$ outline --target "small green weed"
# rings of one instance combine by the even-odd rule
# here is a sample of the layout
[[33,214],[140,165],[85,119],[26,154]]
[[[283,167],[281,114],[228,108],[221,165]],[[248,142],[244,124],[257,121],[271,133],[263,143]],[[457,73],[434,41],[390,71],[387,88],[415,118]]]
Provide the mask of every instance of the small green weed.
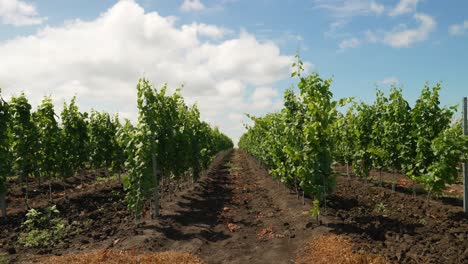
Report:
[[1,254],[0,252],[0,264],[8,264],[9,262],[8,256],[5,254]]
[[320,204],[319,200],[315,199],[313,202],[313,206],[309,212],[312,218],[313,218],[318,222],[319,222],[320,210]]
[[241,169],[242,168],[234,166],[234,164],[230,162],[228,162],[223,165],[228,168],[229,168],[230,171],[237,171]]
[[385,203],[384,205],[381,201],[381,203],[376,204],[374,210],[379,214],[385,214],[387,211],[387,207],[386,209]]
[[55,205],[50,207],[45,208],[42,212],[35,209],[30,209],[26,215],[26,220],[22,223],[21,228],[22,230],[19,235],[18,242],[21,246],[32,248],[45,248],[52,247],[58,244],[72,229],[65,219],[61,218],[58,210]]

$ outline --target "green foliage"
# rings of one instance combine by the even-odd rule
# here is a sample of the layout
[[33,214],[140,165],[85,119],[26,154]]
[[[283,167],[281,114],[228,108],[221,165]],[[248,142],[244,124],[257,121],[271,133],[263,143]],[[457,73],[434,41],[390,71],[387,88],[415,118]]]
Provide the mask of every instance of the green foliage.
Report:
[[1,96],[1,88],[0,90],[0,194],[6,192],[7,188],[6,183],[7,177],[11,170],[12,155],[11,150],[11,138],[9,132],[9,123],[11,118],[9,109],[9,105],[5,102]]
[[249,128],[239,141],[239,148],[245,150],[265,163],[271,168],[270,172],[283,182],[296,188],[300,188],[306,193],[322,199],[333,190],[335,180],[331,168],[333,160],[334,141],[333,126],[338,117],[337,106],[343,104],[346,100],[340,102],[332,100],[332,94],[330,90],[331,80],[322,80],[317,73],[313,73],[305,77],[302,76],[303,65],[298,56],[297,61],[292,65],[298,69],[291,76],[299,76],[299,95],[295,94],[293,90],[289,89],[284,93],[284,108],[279,112],[267,115],[261,118],[250,117],[254,122],[254,126]]
[[411,132],[412,125],[411,116],[411,110],[407,101],[403,97],[401,89],[398,89],[392,86],[389,97],[388,103],[384,106],[387,110],[381,121],[384,127],[384,135],[382,135],[382,142],[383,148],[386,153],[386,167],[393,171],[400,171],[408,167],[411,163],[414,156],[413,151]]
[[[152,155],[156,156],[156,167],[166,177],[172,179],[187,175],[197,178],[202,170],[207,167],[218,152],[233,147],[233,142],[216,128],[211,127],[200,119],[200,113],[196,105],[188,107],[178,91],[171,95],[166,95],[166,86],[157,91],[144,79],[139,81],[137,89],[139,114],[138,123],[136,127],[127,119],[122,126],[117,115],[112,117],[107,113],[92,111],[90,116],[85,112],[80,112],[76,103],[76,97],[73,97],[69,104],[65,103],[61,115],[61,127],[57,122],[53,103],[49,97],[45,97],[35,113],[31,114],[31,107],[24,94],[12,98],[8,105],[0,96],[0,193],[6,192],[6,178],[13,169],[24,179],[31,175],[43,175],[50,179],[58,174],[65,178],[73,176],[78,170],[83,169],[89,164],[96,169],[103,167],[119,174],[127,170],[129,175],[123,178],[129,209],[138,216],[141,212],[150,190],[157,182],[153,175]],[[49,234],[39,230],[31,230],[23,237],[28,245],[36,245]],[[30,216],[34,217],[35,212],[31,211]]]
[[439,99],[440,83],[432,88],[425,86],[413,109],[404,98],[401,89],[392,86],[387,97],[382,91],[377,90],[374,104],[354,103],[343,115],[335,108],[351,100],[333,101],[330,89],[331,80],[324,80],[314,73],[306,77],[302,76],[303,65],[298,56],[292,66],[296,69],[290,76],[299,78],[299,95],[289,88],[284,95],[284,107],[280,112],[268,114],[263,117],[249,117],[255,122],[239,140],[238,146],[269,166],[271,175],[290,186],[299,186],[307,193],[319,198],[332,190],[334,182],[331,166],[332,162],[351,164],[356,175],[366,179],[372,169],[406,173],[411,179],[423,185],[426,191],[439,193],[449,184],[456,181],[459,162],[467,158],[468,140],[461,135],[460,124],[451,125],[455,108],[441,107]]
[[429,166],[425,175],[418,178],[418,182],[422,184],[428,192],[440,193],[444,190],[446,184],[452,184],[456,182],[458,177],[459,163],[468,150],[467,145],[467,138],[461,136],[461,127],[457,125],[448,128],[441,132],[431,143],[431,149],[435,159]]
[[52,247],[60,243],[63,238],[70,232],[71,228],[67,221],[60,217],[60,214],[55,205],[46,208],[42,211],[30,209],[26,215],[26,219],[21,226],[21,231],[18,237],[18,243],[24,247],[37,248],[47,248]]
[[125,152],[125,148],[128,143],[130,139],[128,130],[134,128],[127,118],[123,127],[120,121],[118,115],[115,115],[112,121],[115,128],[115,132],[113,136],[112,143],[112,170],[115,172],[120,173],[124,171],[125,163],[127,156]]
[[371,154],[372,142],[372,132],[373,126],[375,122],[375,118],[373,106],[363,103],[355,104],[354,106],[356,113],[354,118],[353,127],[354,134],[355,138],[355,145],[353,161],[353,169],[356,174],[360,177],[367,178],[372,168],[372,158]]
[[286,169],[290,164],[290,160],[288,164],[286,153],[282,150],[292,147],[286,144],[287,138],[285,134],[286,131],[285,116],[282,112],[265,115],[265,117],[257,118],[249,116],[256,124],[252,127],[248,128],[248,133],[243,134],[239,142],[239,148],[247,151],[252,155],[259,159],[270,167],[270,172],[274,177],[286,182],[291,182],[291,175],[286,173]]
[[89,142],[89,151],[90,159],[91,163],[96,170],[103,167],[108,168],[112,166],[113,159],[115,155],[116,148],[118,147],[116,140],[117,128],[117,124],[113,121],[108,113],[103,113],[92,111],[89,120],[88,128]]
[[0,264],[6,264],[10,263],[9,259],[6,253],[4,254],[5,253],[0,253]]
[[316,199],[313,201],[313,205],[309,213],[310,214],[312,218],[316,219],[317,221],[319,220],[320,212],[320,201]]
[[353,109],[351,107],[345,115],[339,113],[337,118],[333,125],[332,131],[332,135],[335,147],[333,151],[334,160],[349,165],[353,163],[354,152],[355,146],[355,134],[353,129],[354,119]]
[[424,218],[420,218],[418,221],[418,223],[422,225],[426,225],[427,224],[427,220]]
[[433,150],[432,145],[433,140],[437,138],[439,134],[449,127],[453,114],[453,110],[449,108],[440,108],[439,93],[441,87],[439,83],[431,90],[427,84],[422,91],[420,96],[411,112],[412,122],[412,135],[414,142],[415,157],[412,165],[409,166],[408,170],[408,174],[414,181],[421,183],[428,181],[424,179],[428,174],[428,169],[437,159]]
[[380,171],[384,168],[385,164],[388,159],[388,153],[385,148],[384,142],[385,134],[385,122],[383,122],[388,116],[389,112],[386,106],[388,99],[385,97],[383,92],[377,89],[376,95],[376,99],[372,108],[373,119],[377,121],[372,124],[371,137],[371,142],[370,147],[368,151],[371,155],[372,164],[374,168]]
[[382,203],[379,203],[375,204],[374,211],[375,209],[376,213],[381,214],[385,214],[387,212],[387,208],[385,204],[381,202]]
[[305,107],[304,122],[302,130],[304,137],[303,164],[304,168],[301,172],[301,181],[300,185],[306,192],[314,194],[317,198],[330,192],[334,186],[334,178],[332,174],[331,167],[333,161],[332,156],[333,143],[331,129],[333,123],[337,117],[336,101],[332,101],[332,94],[330,91],[331,80],[323,80],[316,74],[312,74],[305,78],[302,78],[298,85],[303,100],[302,103]]
[[159,91],[150,85],[147,80],[141,79],[137,86],[137,104],[139,112],[138,123],[135,129],[128,127],[123,135],[129,135],[122,138],[122,143],[126,142],[127,147],[125,151],[128,155],[126,165],[129,176],[126,185],[128,192],[126,198],[129,210],[138,217],[142,214],[144,202],[148,198],[151,188],[155,187],[158,179],[153,178],[153,166],[152,157],[154,154],[156,161],[156,167],[164,177],[177,178],[190,171],[197,177],[200,170],[208,165],[214,155],[220,151],[232,147],[232,141],[220,132],[217,128],[213,129],[200,120],[198,110],[195,106],[191,108],[187,107],[178,91],[171,95],[166,95],[166,86],[162,87]]
[[59,146],[60,148],[60,135],[61,131],[55,118],[56,116],[51,98],[45,97],[38,109],[33,115],[38,131],[39,136],[38,138],[39,144],[38,153],[37,151],[39,168],[42,175],[46,176],[48,178],[54,177],[59,171],[58,161],[60,158]]
[[[403,96],[401,90],[392,86],[388,98],[381,91],[377,91],[376,100],[373,105],[362,103],[354,105],[346,114],[346,121],[342,117],[337,119],[334,129],[338,130],[333,133],[338,148],[334,151],[345,153],[333,155],[339,161],[346,161],[347,153],[355,153],[352,157],[353,168],[356,174],[361,177],[367,177],[371,169],[405,172],[411,179],[423,185],[426,190],[431,193],[440,193],[446,185],[455,182],[458,172],[458,163],[462,160],[467,148],[466,141],[461,134],[460,124],[450,125],[453,117],[454,108],[440,107],[439,97],[440,83],[431,89],[426,85],[412,110]],[[344,126],[345,132],[339,131]],[[351,133],[345,131],[350,129]]]
[[37,172],[37,168],[38,160],[37,153],[39,141],[39,132],[33,121],[31,113],[31,107],[23,92],[20,96],[12,98],[10,103],[11,119],[12,146],[14,157],[14,168],[25,181],[29,175]]
[[[118,174],[110,174],[110,175],[103,177],[96,177],[95,181],[98,182],[105,182],[114,180],[118,180]],[[125,183],[127,180],[128,176],[126,175],[121,175],[121,179],[123,182],[125,187]]]
[[88,127],[87,118],[87,113],[80,113],[76,104],[76,97],[73,98],[68,106],[65,102],[61,115],[62,123],[61,143],[60,147],[61,155],[60,165],[61,171],[63,177],[71,177],[80,168],[84,166],[84,162],[88,161],[88,149],[89,145],[88,140],[87,125]]

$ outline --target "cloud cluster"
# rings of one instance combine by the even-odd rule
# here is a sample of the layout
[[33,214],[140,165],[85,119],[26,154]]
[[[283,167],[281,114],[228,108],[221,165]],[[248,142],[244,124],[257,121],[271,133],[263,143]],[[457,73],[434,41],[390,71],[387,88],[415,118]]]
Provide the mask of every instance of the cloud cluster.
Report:
[[375,1],[371,0],[315,0],[313,1],[315,8],[323,9],[328,11],[332,13],[334,17],[342,19],[346,18],[347,19],[357,16],[370,15],[379,15],[383,13],[385,9],[383,5]]
[[389,31],[377,31],[367,30],[364,34],[364,41],[368,43],[382,43],[386,45],[390,46],[394,48],[407,48],[412,46],[413,44],[424,41],[428,39],[431,32],[435,30],[437,24],[434,18],[425,14],[417,13],[413,15],[413,19],[419,23],[416,27],[410,28],[405,24],[401,24]]
[[449,27],[449,33],[454,36],[461,36],[467,33],[468,31],[468,20],[466,20],[459,24],[454,24]]
[[2,23],[5,24],[17,26],[34,25],[40,24],[46,19],[38,16],[38,13],[34,5],[25,2],[21,0],[0,0],[0,18]]
[[206,9],[206,8],[203,3],[199,0],[184,0],[180,8],[181,10],[186,12],[195,11],[201,11]]
[[[397,4],[393,7],[386,7],[382,4],[374,0],[314,0],[313,3],[314,7],[319,9],[323,9],[331,12],[334,17],[339,19],[338,21],[345,19],[349,20],[354,17],[359,16],[376,15],[387,14],[392,17],[415,12],[417,5],[423,0],[399,0]],[[335,20],[332,24],[337,22]]]
[[396,16],[404,14],[411,13],[415,11],[418,3],[422,1],[420,0],[400,0],[398,4],[396,5],[394,9],[393,9],[389,12],[389,16]]
[[428,15],[424,14],[416,13],[413,18],[419,22],[419,26],[415,28],[410,29],[406,28],[397,28],[391,31],[386,33],[382,41],[386,44],[396,48],[408,47],[415,43],[423,41],[428,39],[430,33],[435,29],[436,25],[435,19]]
[[274,101],[274,99],[276,99],[278,95],[278,91],[271,87],[258,87],[253,93],[251,98],[253,107],[261,110],[268,109],[275,110],[281,107],[277,104],[281,101]]
[[400,84],[400,80],[398,78],[394,77],[387,77],[379,81],[377,81],[377,84],[383,86],[387,86],[396,85]]
[[97,18],[91,21],[74,20],[58,27],[44,27],[35,34],[0,42],[0,85],[7,94],[17,94],[24,89],[35,105],[41,100],[42,96],[51,94],[58,104],[76,94],[80,105],[85,110],[92,108],[114,112],[120,112],[122,116],[134,119],[136,115],[136,91],[135,86],[139,77],[145,76],[159,87],[167,82],[169,87],[176,88],[181,84],[185,85],[181,92],[189,103],[197,102],[204,119],[217,125],[235,140],[240,136],[243,130],[242,124],[234,121],[247,112],[259,113],[270,109],[278,100],[278,95],[272,87],[275,82],[289,77],[289,67],[294,57],[282,55],[278,46],[272,42],[260,42],[252,34],[243,31],[231,38],[232,31],[212,25],[195,23],[178,26],[174,17],[164,17],[155,12],[147,12],[134,1],[127,0],[119,2]]
[[351,38],[349,39],[344,39],[339,45],[340,52],[351,48],[355,48],[359,46],[361,41],[356,38]]
[[[434,18],[429,15],[421,13],[415,13],[417,5],[424,0],[399,0],[394,7],[386,7],[382,4],[373,0],[334,0],[330,1],[320,0],[314,0],[314,7],[329,11],[334,19],[325,35],[340,39],[339,47],[339,51],[356,48],[365,43],[381,43],[396,48],[400,48],[409,47],[416,43],[421,42],[429,38],[430,33],[434,30],[437,24]],[[406,24],[402,23],[390,30],[373,30],[367,29],[361,38],[349,33],[338,33],[337,31],[347,25],[354,16],[378,15],[385,14],[391,17],[401,16],[400,15],[413,13],[413,18],[419,23],[417,27],[409,28]],[[459,35],[464,33],[464,25],[451,25],[450,32],[454,35]]]

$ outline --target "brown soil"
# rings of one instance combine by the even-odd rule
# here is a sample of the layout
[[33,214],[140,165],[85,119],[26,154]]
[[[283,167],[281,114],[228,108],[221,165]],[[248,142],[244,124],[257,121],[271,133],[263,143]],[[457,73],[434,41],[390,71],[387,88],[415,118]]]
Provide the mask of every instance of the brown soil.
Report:
[[[399,172],[395,173],[385,171],[371,170],[369,176],[369,181],[375,184],[388,189],[392,189],[392,186],[394,183],[396,191],[411,194],[414,192],[418,194],[427,194],[421,185],[419,185],[410,179],[405,175]],[[442,192],[443,196],[438,199],[451,204],[462,206],[463,190],[462,176],[460,171],[458,183],[445,186],[448,187]],[[336,164],[334,167],[335,171],[339,172],[343,176],[347,176],[346,165]],[[349,170],[350,176],[355,177],[355,176],[350,165]]]
[[461,207],[447,204],[442,201],[432,200],[427,200],[425,195],[414,196],[403,192],[393,192],[389,189],[376,186],[372,183],[366,184],[362,180],[353,179],[349,181],[344,178],[339,178],[335,193],[329,199],[327,217],[334,220],[328,225],[336,233],[349,235],[357,246],[356,249],[362,249],[369,252],[385,256],[389,260],[396,263],[468,263],[468,215],[464,214]]
[[118,244],[117,248],[133,248],[146,251],[162,251],[175,250],[193,253],[201,257],[208,263],[290,263],[294,256],[295,251],[308,234],[304,232],[310,217],[302,212],[307,212],[308,207],[298,202],[295,197],[277,186],[265,172],[258,169],[246,155],[240,152],[229,153],[216,169],[211,171],[206,178],[180,194],[178,198],[165,204],[161,219],[145,221],[136,231],[137,235]]
[[61,260],[74,258],[93,259],[109,252],[106,256],[125,255],[144,256],[156,252],[181,252],[197,256],[207,263],[291,263],[312,257],[316,263],[381,263],[377,262],[342,262],[331,254],[323,252],[317,260],[317,250],[327,248],[327,243],[343,243],[338,254],[358,259],[369,257],[394,263],[468,263],[468,219],[459,206],[445,204],[439,201],[431,201],[427,208],[425,197],[398,192],[356,180],[338,179],[336,192],[328,198],[327,208],[322,208],[321,225],[312,220],[309,214],[312,202],[306,197],[305,206],[297,196],[269,176],[265,169],[252,158],[239,150],[221,155],[214,161],[210,170],[196,183],[187,182],[181,190],[172,195],[162,193],[161,210],[162,216],[152,221],[148,214],[137,226],[127,211],[122,188],[114,181],[90,185],[70,193],[69,199],[57,199],[57,206],[61,213],[78,230],[53,249],[28,249],[17,246],[16,241],[25,212],[19,212],[0,220],[0,256],[3,251],[12,262],[47,262],[44,257],[59,255]]
[[[52,196],[52,200],[59,200],[68,195],[88,190],[91,185],[96,185],[95,181],[98,176],[95,172],[87,172],[89,173],[82,176],[71,177],[65,180],[51,180]],[[10,186],[6,200],[8,204],[8,214],[14,215],[19,213],[23,213],[27,210],[25,202],[25,183],[20,181],[19,179],[10,179],[7,184]],[[41,208],[48,205],[49,198],[49,189],[48,182],[44,181],[40,182],[36,179],[29,179],[29,190],[28,195],[29,199],[28,204],[30,208]],[[105,174],[101,173],[98,175],[102,176]]]

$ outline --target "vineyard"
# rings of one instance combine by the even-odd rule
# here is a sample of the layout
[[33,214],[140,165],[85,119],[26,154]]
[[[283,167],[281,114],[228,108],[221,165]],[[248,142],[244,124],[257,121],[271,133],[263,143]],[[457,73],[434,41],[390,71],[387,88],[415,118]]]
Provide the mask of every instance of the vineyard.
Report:
[[[468,160],[468,138],[462,134],[461,121],[454,116],[457,106],[448,108],[440,106],[439,98],[440,84],[433,87],[425,86],[412,109],[403,97],[401,89],[392,86],[389,96],[377,89],[375,102],[371,104],[356,102],[349,98],[333,101],[330,89],[332,80],[324,80],[314,73],[305,77],[301,76],[303,64],[298,57],[297,62],[292,65],[298,68],[291,76],[299,76],[299,95],[293,90],[287,90],[284,95],[284,108],[280,111],[260,118],[252,117],[254,124],[242,137],[239,142],[239,148],[246,151],[267,165],[272,175],[288,186],[313,197],[318,201],[325,203],[327,195],[331,193],[336,181],[332,168],[332,164],[339,163],[346,166],[346,175],[350,176],[350,166],[357,177],[368,179],[371,170],[377,170],[381,176],[383,171],[390,172],[395,175],[392,186],[394,191],[396,180],[396,174],[402,174],[421,186],[427,191],[428,199],[433,195],[440,195],[447,186],[462,181],[459,172],[461,162]],[[341,113],[338,108],[348,106],[346,113]]]
[[137,85],[139,117],[136,127],[127,118],[122,125],[118,115],[112,117],[109,113],[93,111],[89,113],[79,111],[74,97],[68,104],[64,103],[59,125],[51,98],[45,97],[35,112],[31,112],[31,106],[23,93],[7,102],[0,98],[1,127],[0,144],[1,148],[0,167],[0,193],[3,217],[7,215],[5,199],[8,188],[8,176],[17,175],[14,181],[24,185],[25,195],[25,208],[29,210],[30,182],[32,177],[40,183],[48,182],[49,202],[52,202],[52,182],[57,179],[64,181],[74,176],[91,171],[103,171],[107,178],[117,173],[120,183],[122,173],[127,173],[123,184],[127,194],[125,198],[129,209],[137,219],[141,217],[143,206],[150,196],[151,189],[158,193],[158,182],[165,178],[176,181],[183,177],[191,177],[194,181],[198,179],[202,170],[207,168],[214,155],[219,152],[233,147],[232,141],[217,129],[200,120],[200,115],[196,106],[188,107],[178,92],[166,96],[166,86],[157,91],[147,80],[141,79]]
[[374,103],[359,102],[355,97],[335,100],[331,91],[332,79],[322,79],[316,72],[305,76],[303,62],[297,55],[292,76],[298,84],[284,93],[284,105],[281,110],[259,117],[248,115],[252,121],[238,142],[238,150],[228,137],[202,120],[197,105],[187,106],[179,90],[169,95],[166,86],[155,88],[147,79],[140,79],[136,87],[138,119],[133,122],[105,112],[80,112],[75,98],[64,104],[60,115],[56,111],[52,99],[46,96],[34,112],[24,93],[7,100],[0,99],[0,248],[0,263],[316,263],[468,263],[468,217],[463,211],[460,189],[462,185],[461,164],[468,160],[468,137],[463,135],[461,122],[454,107],[445,107],[440,104],[441,85],[425,86],[413,107],[405,99],[401,89],[392,86],[388,94],[377,89]]

